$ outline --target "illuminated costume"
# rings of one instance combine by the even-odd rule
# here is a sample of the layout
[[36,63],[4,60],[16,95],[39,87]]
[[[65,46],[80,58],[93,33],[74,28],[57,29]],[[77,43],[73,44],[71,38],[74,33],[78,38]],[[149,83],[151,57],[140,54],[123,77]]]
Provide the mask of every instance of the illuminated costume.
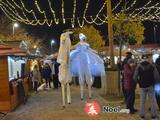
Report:
[[79,78],[79,83],[81,87],[81,99],[83,99],[83,86],[85,82],[85,79],[88,86],[89,92],[89,96],[91,99],[91,87],[93,83],[93,78],[91,77],[98,76],[105,76],[104,63],[102,59],[95,53],[98,53],[94,50],[90,48],[89,44],[85,42],[86,37],[85,35],[81,33],[79,36],[80,40],[80,42],[75,46],[75,50],[71,51],[70,56],[70,63],[71,75],[74,76],[78,76]]

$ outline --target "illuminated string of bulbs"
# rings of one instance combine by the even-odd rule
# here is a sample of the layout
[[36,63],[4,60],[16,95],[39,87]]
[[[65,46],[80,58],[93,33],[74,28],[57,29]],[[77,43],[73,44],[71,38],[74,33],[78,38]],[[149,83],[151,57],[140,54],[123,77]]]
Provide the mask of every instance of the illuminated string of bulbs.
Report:
[[[138,14],[135,13],[138,9],[135,9],[131,14],[128,15],[131,17],[131,16],[135,17],[136,15],[139,15],[143,10],[139,11]],[[152,2],[151,0],[146,3],[144,6],[144,7],[147,7]],[[139,8],[140,9],[140,8]]]
[[132,4],[124,10],[127,10],[125,11],[132,9],[132,8],[137,2],[137,0],[134,0]]
[[[10,19],[16,21],[24,22],[21,20],[21,17],[18,16],[16,13],[14,16],[13,14],[10,14],[9,10],[13,12],[12,9],[8,6],[9,5],[4,3],[3,1],[1,1],[1,9],[2,9],[2,11],[4,11],[4,13],[9,14],[7,16],[12,19]],[[5,8],[7,7],[8,9]],[[9,10],[8,10],[9,9]]]
[[122,0],[120,0],[118,4],[112,9],[112,13],[113,12],[119,7],[122,2]]
[[[22,8],[20,5],[16,4],[16,7],[17,5],[19,9],[23,10],[24,9],[27,13],[32,14],[35,19],[36,20],[31,20],[33,21],[25,24],[37,25],[40,24],[38,25],[43,25],[49,20],[46,19],[42,20],[38,20],[36,16],[35,17],[35,12],[33,10],[29,10],[26,8],[24,3],[23,2],[22,0],[21,2]],[[46,16],[44,11],[41,10],[37,2],[35,3],[38,10],[42,15],[43,13],[45,17]],[[96,14],[96,18],[101,20],[103,25],[103,23],[107,21],[105,20],[107,19],[103,20],[98,16],[98,18]],[[94,21],[91,22],[93,23],[97,24],[96,23],[94,19]],[[48,26],[52,25],[50,24],[52,23],[48,24]],[[97,23],[98,26],[100,24],[98,23]],[[51,22],[53,22],[52,19]],[[85,18],[87,18],[86,16]],[[91,16],[90,17],[91,19]],[[93,20],[93,17],[92,18]]]
[[[42,11],[38,4],[37,0],[35,0],[35,4],[39,12],[44,15],[45,19],[41,22],[37,18],[34,11],[32,10],[28,10],[25,6],[25,5],[22,0],[21,1],[22,8],[20,5],[19,5],[13,0],[12,0],[16,7],[17,7],[22,10],[24,9],[27,13],[32,14],[35,20],[33,20],[30,22],[26,24],[37,25],[37,24],[44,25],[46,22],[48,25],[49,26],[51,26],[52,21],[53,23],[52,19],[50,24],[49,25],[47,17],[46,16],[45,11]],[[103,20],[99,17],[99,13],[101,12],[105,5],[106,4],[104,4],[94,19],[93,18],[91,15],[90,18],[92,21],[88,21],[86,17],[86,14],[89,4],[89,0],[88,1],[88,3],[85,5],[87,6],[84,13],[84,17],[86,22],[90,24],[91,24],[95,23],[96,25],[96,20],[100,20],[102,25],[104,23],[106,22],[106,17],[105,20]],[[62,0],[62,18],[64,15],[63,16],[64,11],[63,13],[64,9],[64,3]],[[72,25],[74,28],[74,19],[75,18],[71,19]],[[73,17],[75,17],[75,9],[73,13]],[[50,0],[49,3],[50,8],[52,8],[51,5]],[[82,26],[84,25],[84,19],[83,22],[82,20],[83,24],[79,26],[83,27]],[[75,5],[74,9],[76,6],[76,2],[73,3],[75,4],[74,7]],[[80,24],[79,18],[78,19],[78,23]],[[50,9],[52,10],[52,14],[53,12],[54,14],[53,9]],[[27,18],[24,12],[23,12],[26,18]],[[97,23],[98,26],[100,23]],[[28,19],[25,21],[29,21]],[[33,22],[38,21],[35,23]],[[64,17],[63,20],[64,22]],[[55,21],[57,22],[56,19]]]
[[[39,13],[43,15],[44,19],[42,20],[37,19],[36,13],[32,10],[34,9],[27,9],[23,1],[24,0],[20,0],[20,3],[18,4],[14,1],[16,0],[11,0],[11,2],[10,2],[7,0],[1,0],[0,3],[0,7],[7,16],[9,18],[14,21],[19,21],[27,24],[34,25],[42,25],[46,24],[49,26],[53,25],[54,24],[59,24],[61,18],[56,18],[56,15],[54,10],[53,9],[52,4],[50,0],[48,0],[48,5],[53,17],[53,19],[48,19],[47,16],[46,11],[40,7],[39,2],[38,0],[35,0],[35,5]],[[62,0],[62,6],[61,4],[62,10],[62,16],[63,24],[65,24],[67,19],[71,21],[71,24],[73,28],[75,25],[76,20],[78,24],[81,27],[83,27],[85,22],[89,24],[92,24],[101,25],[107,22],[107,16],[104,15],[106,14],[102,14],[101,16],[105,17],[103,19],[100,16],[100,14],[105,7],[106,6],[106,2],[105,1],[103,5],[95,16],[96,17],[90,16],[86,16],[87,11],[89,6],[90,0],[87,0],[86,6],[82,18],[78,17],[76,19],[76,12],[77,0],[74,0],[74,5],[73,14],[72,18],[65,18],[64,9],[64,4],[65,6],[64,0]],[[160,17],[160,7],[158,7],[159,3],[156,3],[156,4],[149,7],[148,7],[152,1],[151,0],[147,2],[143,7],[135,9],[132,13],[128,14],[131,18],[135,18],[136,16],[140,16],[142,20],[147,20],[145,19],[152,20],[157,19],[157,21]],[[128,11],[134,7],[134,6],[137,2],[137,0],[134,0],[131,4],[131,5],[126,8],[125,11]],[[119,7],[122,2],[122,0],[120,0],[117,4],[112,10],[113,11],[114,11]],[[27,16],[27,14],[31,15],[33,18],[33,20],[29,19]],[[154,13],[155,15],[150,14],[150,13],[154,8]],[[116,18],[118,19],[119,14],[120,13],[116,14]],[[19,14],[19,10],[21,11],[21,15]],[[143,12],[146,11],[145,13]]]
[[66,22],[64,14],[64,0],[62,0],[62,14],[63,24],[67,23]]
[[[88,0],[88,3],[87,1],[85,12],[84,10],[84,17],[83,17],[86,22],[90,24],[94,24],[93,23],[97,25],[101,25],[105,23],[106,23],[106,17],[103,21],[99,16],[99,15],[105,7],[106,6],[106,2],[105,1],[101,8],[98,12],[95,18],[93,18],[93,16],[90,17],[91,21],[89,21],[85,16],[86,16],[87,8],[88,10],[90,0]],[[102,21],[100,23],[95,21],[99,21],[97,20]]]
[[54,22],[57,24],[59,24],[59,19],[56,18],[56,16],[55,12],[52,7],[52,4],[50,0],[48,0],[50,10],[54,18]]
[[[135,10],[138,10],[136,11],[140,10],[136,15],[135,13],[134,17],[139,16],[140,16],[145,19],[146,20],[147,19],[148,20],[152,20],[156,18],[157,19],[159,19],[158,15],[156,15],[156,12],[157,14],[160,9],[160,7],[157,7],[160,3],[158,3],[156,4],[154,6],[148,7],[146,6],[150,4],[148,4],[145,6],[141,8]],[[150,13],[154,8],[156,10],[152,13],[154,14],[152,16]],[[144,14],[143,11],[145,10],[147,10]],[[142,15],[140,15],[140,14],[141,14]]]
[[71,22],[72,28],[74,28],[75,24],[75,16],[76,10],[77,0],[74,0],[74,4],[73,15],[73,19],[72,17]]

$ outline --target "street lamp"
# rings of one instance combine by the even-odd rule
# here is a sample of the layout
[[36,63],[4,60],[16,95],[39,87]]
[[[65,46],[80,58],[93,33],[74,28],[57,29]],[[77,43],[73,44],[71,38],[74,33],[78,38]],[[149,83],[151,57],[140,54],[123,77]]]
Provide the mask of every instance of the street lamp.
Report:
[[14,23],[13,26],[13,36],[15,33],[15,28],[16,28],[20,25],[18,23]]
[[53,50],[53,45],[55,44],[55,40],[51,40],[51,53]]
[[37,45],[34,45],[33,48],[36,49],[37,47]]
[[52,45],[53,44],[56,42],[54,40],[51,40],[51,47]]

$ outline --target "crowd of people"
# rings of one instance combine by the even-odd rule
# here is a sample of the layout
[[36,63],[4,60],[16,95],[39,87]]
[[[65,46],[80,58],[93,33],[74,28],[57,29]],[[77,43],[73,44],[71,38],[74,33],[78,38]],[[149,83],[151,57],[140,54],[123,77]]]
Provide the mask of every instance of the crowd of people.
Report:
[[[139,84],[140,92],[140,115],[141,119],[145,119],[145,104],[148,96],[150,100],[150,107],[151,115],[152,119],[157,119],[157,113],[155,105],[155,98],[157,101],[157,103],[160,111],[160,57],[158,58],[157,59],[155,63],[153,63],[152,56],[151,54],[144,54],[143,53],[142,58],[140,63],[137,63],[132,57],[132,53],[127,51],[126,56],[126,57],[122,63],[118,64],[118,67],[121,69],[122,73],[122,90],[124,95],[124,99],[126,104],[126,108],[130,110],[130,114],[135,114],[133,113],[138,112],[138,110],[134,108],[135,98],[135,91],[137,88],[137,84]],[[71,75],[78,75],[79,77],[79,83],[81,86],[81,90],[82,90],[84,82],[86,80],[87,84],[91,87],[93,83],[92,76],[96,76],[105,74],[103,60],[97,55],[95,51],[90,48],[88,43],[86,43],[86,36],[82,34],[80,34],[80,41],[76,46],[76,50],[73,50],[70,55],[70,63]],[[40,66],[36,65],[35,65],[33,70],[32,73],[32,80],[34,84],[34,89],[37,93],[38,89],[37,91],[38,86],[42,79],[46,80],[45,81],[45,88],[51,88],[51,81],[53,81],[53,83],[54,89],[58,89],[60,85],[58,78],[59,66],[61,64],[57,63],[57,60],[55,59],[53,59],[51,64],[43,62]],[[81,92],[81,100],[83,97],[83,92]],[[89,92],[89,97],[91,97],[91,92]],[[85,76],[85,80],[84,80],[84,76]]]
[[45,88],[52,88],[51,83],[52,81],[53,83],[53,87],[54,89],[58,89],[58,88],[60,85],[58,78],[58,69],[59,65],[56,61],[56,59],[53,59],[51,65],[49,63],[45,63],[42,61],[41,65],[37,66],[39,65],[35,65],[31,73],[33,85],[34,90],[37,94],[38,90],[38,86],[39,86],[41,82],[42,84],[44,79],[45,81]]
[[126,55],[126,57],[122,63],[121,67],[122,71],[122,88],[125,100],[126,106],[126,108],[130,110],[130,114],[134,114],[138,110],[134,108],[135,98],[135,91],[137,87],[136,87],[138,82],[140,90],[140,116],[142,120],[146,119],[145,118],[145,104],[148,96],[150,100],[150,106],[149,110],[151,111],[151,115],[152,119],[157,119],[157,113],[155,105],[155,100],[157,100],[157,103],[160,111],[160,108],[160,66],[160,57],[158,58],[157,59],[155,63],[153,63],[151,54],[146,54],[142,55],[142,59],[140,63],[137,64],[135,60],[132,58],[132,54],[131,52],[127,52]]

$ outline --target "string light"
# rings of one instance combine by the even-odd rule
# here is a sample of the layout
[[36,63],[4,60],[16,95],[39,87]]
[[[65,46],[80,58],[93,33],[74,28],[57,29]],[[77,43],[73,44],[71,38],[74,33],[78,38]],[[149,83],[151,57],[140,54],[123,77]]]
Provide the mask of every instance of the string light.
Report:
[[118,8],[122,1],[123,0],[120,0],[118,4],[112,9],[112,13],[113,12]]
[[62,14],[63,24],[67,23],[66,22],[64,14],[64,0],[62,0]]
[[[28,22],[29,21],[25,13],[22,11],[23,17],[21,17],[18,13],[18,12],[14,6],[7,0],[5,1],[7,2],[9,6],[12,6],[10,7],[14,9],[11,10],[15,11],[16,15],[20,18],[23,19],[21,20],[25,22],[26,20]],[[26,18],[23,18],[24,17]]]
[[[40,5],[41,4],[40,1],[36,0],[34,0],[34,2],[35,6],[38,11],[38,13],[42,14],[42,19],[39,19],[37,16],[37,11],[35,12],[32,8],[28,9],[23,1],[24,0],[18,0],[21,2],[15,2],[15,0],[0,0],[0,7],[7,17],[13,21],[17,21],[22,22],[26,24],[33,25],[43,25],[47,24],[49,27],[55,24],[60,24],[60,19],[62,19],[64,25],[67,22],[65,21],[70,21],[71,23],[71,25],[74,29],[76,21],[80,27],[83,27],[85,23],[92,24],[101,25],[105,23],[107,23],[107,16],[103,13],[102,12],[104,9],[106,5],[106,2],[104,2],[104,3],[95,16],[86,16],[89,6],[91,0],[87,0],[85,8],[82,17],[78,16],[78,14],[76,18],[76,12],[77,0],[74,0],[73,3],[73,11],[72,18],[69,18],[65,17],[65,12],[64,8],[65,4],[64,0],[62,0],[61,9],[62,14],[62,18],[58,18],[56,17],[56,13],[53,8],[51,0],[47,0],[48,6],[52,15],[52,18],[48,18],[46,13],[45,9],[41,8]],[[160,9],[159,5],[160,3],[157,3],[151,6],[152,1],[150,0],[143,6],[139,8],[135,8],[137,1],[138,0],[135,0],[129,3],[130,5],[125,9],[126,15],[128,12],[128,16],[133,20],[140,19],[143,21],[143,20],[160,21],[159,19],[160,17]],[[115,12],[122,3],[122,0],[118,0],[120,1],[113,7],[112,12]],[[123,7],[118,14],[116,12],[114,18],[118,20],[119,18],[120,13],[123,11]],[[133,10],[132,10],[134,6],[135,9]],[[152,15],[151,13],[152,11]]]
[[129,10],[136,4],[137,0],[134,0],[132,4],[128,7],[124,10],[126,11]]
[[[7,16],[12,19],[11,20],[23,22],[21,19],[22,18],[16,15],[11,14],[9,11],[9,10],[13,12],[11,8],[6,4],[2,1],[1,0],[2,5],[1,3],[1,9],[6,12],[3,12],[9,15]],[[9,9],[6,9],[6,7],[9,7]]]
[[[140,7],[139,9],[135,9],[131,14],[128,15],[131,16],[135,17],[136,15],[137,14],[134,15],[135,12],[141,9]],[[145,7],[147,7],[152,1],[151,0],[147,2],[144,6]],[[138,13],[140,13],[144,10],[142,10]]]
[[0,6],[1,10],[5,13],[8,18],[13,21],[17,21],[16,20],[9,16],[3,8],[3,7],[0,3]]
[[106,6],[106,2],[105,1],[103,5],[97,14],[95,19],[91,20],[94,21],[94,24],[97,19],[98,19],[102,22],[102,24],[104,20],[100,19],[99,18],[99,15],[105,7]]
[[59,24],[59,19],[56,18],[56,16],[55,12],[52,7],[51,1],[49,0],[48,1],[50,10],[54,18],[55,23],[58,24]]
[[73,19],[71,21],[72,28],[74,28],[75,24],[75,16],[76,10],[76,6],[77,2],[76,4],[77,0],[74,0],[74,4],[73,15]]
[[90,0],[87,0],[87,1],[84,12],[83,11],[83,16],[82,23],[80,23],[80,19],[78,17],[77,19],[79,26],[82,27],[84,26],[84,19],[87,17],[85,17],[87,12],[87,8],[88,10]]

